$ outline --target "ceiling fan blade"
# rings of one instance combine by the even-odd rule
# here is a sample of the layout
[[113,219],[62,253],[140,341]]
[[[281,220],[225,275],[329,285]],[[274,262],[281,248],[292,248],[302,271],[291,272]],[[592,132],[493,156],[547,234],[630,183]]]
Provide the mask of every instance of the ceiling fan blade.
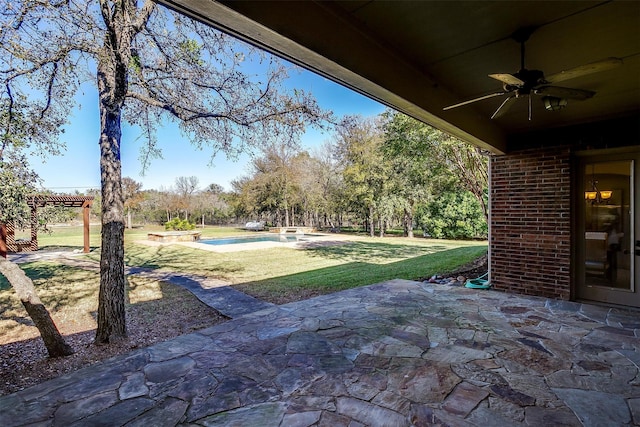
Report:
[[447,110],[455,108],[462,106],[479,101],[506,94],[508,92],[496,92],[498,93],[494,93],[480,97],[469,100],[443,108],[443,110]]
[[498,118],[505,114],[509,109],[511,106],[515,101],[517,99],[515,95],[511,95],[502,102],[502,103],[494,113],[491,117],[491,119]]
[[546,95],[555,97],[559,98],[579,100],[585,100],[590,98],[594,96],[596,92],[587,90],[580,89],[568,88],[556,86],[539,86],[534,89],[534,93],[540,95]]
[[590,74],[604,71],[618,67],[623,63],[622,59],[611,57],[602,60],[580,66],[551,75],[545,79],[549,83],[556,83]]
[[509,85],[515,86],[519,86],[524,85],[525,82],[511,74],[505,73],[503,74],[489,74],[488,76],[492,78],[500,81]]

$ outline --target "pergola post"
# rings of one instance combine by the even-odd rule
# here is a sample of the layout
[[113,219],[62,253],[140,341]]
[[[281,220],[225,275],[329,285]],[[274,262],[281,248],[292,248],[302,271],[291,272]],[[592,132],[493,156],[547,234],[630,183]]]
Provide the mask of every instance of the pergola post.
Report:
[[4,223],[0,223],[0,256],[7,258],[7,251],[6,232],[6,227]]
[[31,236],[29,248],[30,251],[37,251],[39,247],[38,244],[38,232],[37,234],[38,227],[37,206],[38,205],[34,203],[31,207],[31,228],[30,232]]
[[17,247],[15,240],[15,225],[13,221],[10,221],[5,224],[5,239],[7,251],[15,251]]
[[83,214],[84,236],[84,253],[89,253],[90,249],[90,209],[93,201],[88,200],[83,202]]

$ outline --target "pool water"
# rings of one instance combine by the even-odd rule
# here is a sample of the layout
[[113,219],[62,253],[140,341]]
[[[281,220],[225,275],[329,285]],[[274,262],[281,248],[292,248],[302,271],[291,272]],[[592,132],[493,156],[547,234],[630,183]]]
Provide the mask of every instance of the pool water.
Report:
[[305,240],[310,237],[314,237],[319,235],[307,234],[275,234],[271,235],[262,235],[243,237],[220,238],[200,240],[197,242],[212,245],[223,245],[236,244],[260,242],[278,242],[285,243],[301,241]]

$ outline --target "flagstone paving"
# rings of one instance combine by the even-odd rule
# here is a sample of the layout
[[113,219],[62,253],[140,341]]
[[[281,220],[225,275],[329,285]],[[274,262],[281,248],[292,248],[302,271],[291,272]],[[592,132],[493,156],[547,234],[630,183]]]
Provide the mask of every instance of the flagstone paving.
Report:
[[640,320],[638,312],[427,283],[395,280],[254,312],[218,325],[124,355],[7,396],[0,397],[0,426],[38,425],[217,426],[511,426],[515,425],[610,426],[638,425],[640,421]]

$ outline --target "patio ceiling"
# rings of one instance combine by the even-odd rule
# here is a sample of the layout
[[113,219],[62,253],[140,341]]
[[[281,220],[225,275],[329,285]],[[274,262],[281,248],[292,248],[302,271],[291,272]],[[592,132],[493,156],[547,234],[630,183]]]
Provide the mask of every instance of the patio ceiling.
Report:
[[[640,2],[540,1],[494,2],[342,1],[259,1],[159,0],[164,4],[242,38],[423,121],[495,153],[503,153],[524,134],[573,125],[629,117],[636,121],[640,114]],[[493,73],[514,73],[520,69],[520,45],[510,37],[517,30],[524,27],[537,27],[526,44],[525,68],[543,70],[546,76],[609,57],[621,58],[624,64],[616,68],[564,81],[559,86],[596,91],[595,97],[584,101],[571,100],[565,109],[553,112],[545,110],[540,96],[534,95],[532,105],[532,120],[528,120],[528,103],[526,97],[517,100],[509,111],[500,118],[489,119],[505,97],[496,97],[447,111],[442,107],[502,90],[501,83],[487,76]]]

